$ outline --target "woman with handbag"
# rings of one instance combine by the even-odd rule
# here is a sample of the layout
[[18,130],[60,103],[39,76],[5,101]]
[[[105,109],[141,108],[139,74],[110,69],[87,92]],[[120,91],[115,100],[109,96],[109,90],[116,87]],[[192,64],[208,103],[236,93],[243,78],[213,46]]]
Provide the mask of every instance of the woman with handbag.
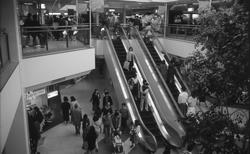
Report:
[[126,56],[126,62],[125,60],[123,68],[129,71],[131,71],[134,63],[134,56],[135,56],[133,52],[133,48],[131,47],[129,47],[129,50]]

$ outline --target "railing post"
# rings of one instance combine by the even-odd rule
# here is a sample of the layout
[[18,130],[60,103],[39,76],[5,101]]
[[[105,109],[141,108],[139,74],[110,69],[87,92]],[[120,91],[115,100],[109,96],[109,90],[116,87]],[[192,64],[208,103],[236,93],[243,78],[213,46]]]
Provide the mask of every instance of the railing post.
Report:
[[68,48],[69,44],[68,45],[69,36],[69,32],[67,27],[68,27],[67,25],[66,30],[66,34],[67,32],[66,39],[66,48]]
[[48,51],[48,39],[49,27],[47,27],[45,38],[46,42],[45,41],[46,45],[46,51]]

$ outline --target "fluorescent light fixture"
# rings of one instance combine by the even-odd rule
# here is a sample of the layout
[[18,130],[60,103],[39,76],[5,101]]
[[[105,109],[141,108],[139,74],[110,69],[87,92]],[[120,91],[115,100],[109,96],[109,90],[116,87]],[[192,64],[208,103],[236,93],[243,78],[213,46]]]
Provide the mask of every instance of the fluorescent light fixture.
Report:
[[177,76],[174,76],[175,84],[179,92],[183,91],[181,90],[181,86],[179,82],[176,77]]
[[68,13],[64,13],[64,15],[68,15]]
[[61,15],[61,13],[49,13],[49,15]]
[[193,19],[195,19],[199,17],[199,14],[192,14]]
[[127,104],[128,109],[131,114],[132,121],[134,122],[136,119],[133,111],[131,106],[130,102],[125,103]]
[[128,96],[125,90],[125,85],[123,84],[121,75],[118,70],[119,69],[115,68],[115,71],[118,77],[119,85],[120,83],[123,94],[126,100],[127,98],[128,100]]
[[41,4],[41,9],[46,9],[46,5],[45,4]]
[[115,12],[115,9],[109,9],[109,12]]
[[25,5],[33,5],[33,3],[26,2],[26,3],[23,4]]
[[189,7],[187,11],[189,12],[193,12],[194,10],[193,6],[192,8],[191,6],[190,9]]
[[156,76],[148,61],[149,60],[145,59],[146,64],[147,64],[149,69],[152,74],[154,79],[156,80],[154,81],[158,81]]
[[58,96],[58,91],[53,91],[47,94],[47,98],[51,98],[57,96]]

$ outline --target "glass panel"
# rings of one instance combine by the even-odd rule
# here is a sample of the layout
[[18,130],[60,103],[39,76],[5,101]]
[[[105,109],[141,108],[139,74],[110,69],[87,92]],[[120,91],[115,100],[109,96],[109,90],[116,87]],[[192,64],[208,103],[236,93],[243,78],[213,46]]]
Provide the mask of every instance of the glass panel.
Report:
[[41,54],[59,51],[81,48],[89,48],[89,25],[85,24],[82,25],[60,26],[56,25],[50,26],[46,26],[26,27],[22,27],[22,39],[23,55],[26,56],[30,56],[36,54]]

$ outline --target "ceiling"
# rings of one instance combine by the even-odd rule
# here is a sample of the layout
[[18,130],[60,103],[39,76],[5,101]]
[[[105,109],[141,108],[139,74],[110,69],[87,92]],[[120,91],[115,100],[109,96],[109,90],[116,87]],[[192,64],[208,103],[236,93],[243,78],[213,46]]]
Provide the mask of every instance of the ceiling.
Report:
[[[197,0],[104,0],[105,8],[118,8],[137,9],[143,9],[148,8],[157,7],[161,5],[165,5],[167,2],[169,6],[170,5],[171,5],[183,3],[197,3]],[[68,4],[75,4],[77,0],[16,0],[21,3],[28,2],[38,2],[47,4],[60,3],[63,5]],[[78,3],[87,3],[90,1],[88,0],[78,0]]]

